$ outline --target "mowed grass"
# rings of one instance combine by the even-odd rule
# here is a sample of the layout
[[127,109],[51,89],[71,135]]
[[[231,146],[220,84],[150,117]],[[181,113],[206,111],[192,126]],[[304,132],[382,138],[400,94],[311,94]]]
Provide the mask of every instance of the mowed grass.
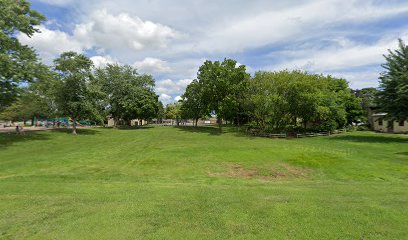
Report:
[[326,137],[302,139],[269,139],[248,137],[228,127],[220,135],[217,128],[203,127],[197,129],[190,127],[148,127],[141,129],[118,130],[114,129],[81,129],[76,137],[64,131],[28,132],[24,137],[11,134],[0,134],[0,239],[354,239],[408,239],[408,136],[356,132]]

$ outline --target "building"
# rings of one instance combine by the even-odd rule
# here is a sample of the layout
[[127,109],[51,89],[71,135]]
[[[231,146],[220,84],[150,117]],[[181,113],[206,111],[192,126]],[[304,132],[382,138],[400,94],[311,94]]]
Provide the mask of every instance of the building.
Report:
[[[146,125],[149,123],[145,120],[133,119],[135,120],[131,120],[131,126],[137,126]],[[108,122],[107,126],[109,127],[113,127],[115,124],[114,119],[110,117],[108,117],[108,121],[106,122]],[[122,121],[120,119],[118,125],[127,125]]]
[[374,131],[382,132],[395,133],[408,133],[408,120],[402,121],[398,121],[386,120],[385,116],[386,118],[387,113],[377,113],[372,115],[373,127]]

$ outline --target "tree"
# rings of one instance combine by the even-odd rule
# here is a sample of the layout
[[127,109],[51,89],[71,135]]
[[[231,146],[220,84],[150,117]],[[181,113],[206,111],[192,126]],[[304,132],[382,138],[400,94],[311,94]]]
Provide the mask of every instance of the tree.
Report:
[[360,90],[354,90],[354,94],[355,94],[357,98],[359,98],[361,102],[361,106],[363,111],[365,120],[367,120],[370,125],[372,125],[373,124],[372,119],[373,109],[377,108],[377,106],[376,99],[379,93],[379,90],[375,88],[364,88]]
[[386,116],[392,120],[402,121],[408,119],[408,46],[404,43],[402,39],[399,39],[399,49],[393,51],[388,49],[388,55],[384,55],[386,63],[381,66],[386,70],[380,74],[380,92],[378,96],[378,104],[381,110],[389,114]]
[[163,103],[160,101],[158,101],[157,106],[157,110],[158,108],[156,116],[157,120],[157,123],[162,123],[162,122],[165,117],[165,111]]
[[65,52],[58,58],[54,60],[55,65],[55,69],[59,75],[61,82],[58,84],[56,92],[57,96],[56,97],[59,110],[61,114],[70,116],[73,122],[73,128],[72,133],[76,135],[76,125],[79,118],[90,117],[88,116],[96,115],[97,109],[90,97],[90,92],[89,85],[92,78],[92,71],[93,63],[87,56],[73,52]]
[[152,76],[148,75],[139,75],[135,69],[128,65],[123,66],[116,64],[109,64],[104,68],[96,69],[96,77],[95,82],[103,96],[106,112],[113,118],[116,126],[119,119],[121,119],[129,123],[134,119],[150,119],[156,116],[158,107],[158,96],[155,94],[154,89],[155,84]]
[[222,119],[233,121],[234,118],[238,118],[238,124],[239,122],[239,115],[243,97],[241,94],[244,90],[246,81],[248,81],[250,77],[246,72],[246,67],[243,65],[238,66],[236,61],[231,59],[225,59],[222,63],[218,61],[213,62],[211,61],[205,61],[203,65],[199,69],[197,76],[198,83],[201,85],[202,93],[202,101],[205,112],[216,112],[219,122],[220,130]]
[[257,72],[251,82],[247,98],[248,98],[250,106],[250,116],[255,125],[262,129],[273,129],[275,132],[285,128],[286,123],[289,122],[290,118],[288,111],[288,101],[283,97],[283,93],[287,91],[286,79],[279,77],[275,73],[261,72]]
[[176,121],[177,126],[179,126],[182,115],[181,114],[181,103],[169,103],[171,104],[167,104],[165,110],[165,115],[166,119],[175,119]]
[[338,127],[344,127],[347,125],[352,125],[353,123],[357,123],[361,121],[363,117],[363,111],[360,98],[358,98],[350,88],[348,82],[344,79],[339,79],[328,76],[327,78],[330,84],[329,88],[334,94],[337,102],[336,104],[340,107],[336,110],[340,112],[341,117],[337,119],[337,123]]
[[50,70],[47,66],[43,65],[39,65],[38,74],[39,72],[39,79],[32,83],[28,86],[20,89],[19,98],[14,102],[10,106],[6,107],[2,115],[1,119],[12,120],[10,121],[22,120],[25,122],[26,120],[31,119],[31,124],[34,125],[34,118],[46,118],[55,115],[56,108],[55,103],[55,98],[54,89],[55,91],[56,78],[55,73]]
[[181,104],[182,102],[181,109],[181,114],[183,118],[188,119],[190,118],[195,120],[195,125],[197,128],[198,119],[207,115],[209,115],[208,108],[204,107],[202,87],[196,79],[195,79],[188,85],[182,97]]
[[35,27],[45,20],[45,17],[36,11],[31,9],[29,2],[22,0],[2,0],[0,3],[0,43],[0,102],[0,110],[15,101],[18,95],[18,88],[21,82],[31,82],[36,78],[37,74],[38,60],[35,51],[27,46],[21,44],[16,37],[17,33],[22,33],[30,37],[39,30]]
[[255,124],[260,128],[264,130],[275,132],[312,129],[316,131],[323,130],[333,130],[339,127],[343,127],[349,123],[355,121],[360,112],[361,108],[359,102],[349,89],[347,81],[330,77],[299,71],[289,71],[286,70],[278,72],[257,72],[250,83],[247,98],[249,102],[250,115]]

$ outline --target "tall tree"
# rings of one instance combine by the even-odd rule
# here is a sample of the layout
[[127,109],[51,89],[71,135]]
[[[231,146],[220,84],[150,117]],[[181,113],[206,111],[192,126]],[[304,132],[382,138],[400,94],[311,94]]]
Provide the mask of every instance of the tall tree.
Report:
[[182,118],[181,105],[181,103],[169,103],[171,104],[167,104],[165,110],[165,115],[166,119],[172,119],[176,120],[177,127],[178,126],[179,126],[181,118]]
[[61,79],[59,86],[57,86],[57,99],[58,109],[61,114],[70,116],[73,122],[72,134],[76,134],[76,127],[78,119],[91,116],[96,115],[97,109],[94,104],[93,100],[90,96],[90,92],[89,85],[92,78],[92,71],[93,63],[87,56],[73,52],[65,52],[58,58],[54,60],[55,65],[55,69],[58,73]]
[[253,121],[262,129],[269,130],[275,132],[295,130],[301,128],[304,130],[308,129],[317,130],[333,130],[339,127],[342,127],[356,120],[361,112],[361,108],[359,102],[351,92],[346,81],[342,79],[337,79],[327,76],[318,75],[300,71],[285,71],[276,72],[257,72],[250,83],[248,98],[250,105],[250,111]]
[[154,89],[155,83],[153,77],[149,75],[139,75],[135,69],[128,65],[123,66],[116,64],[109,64],[104,68],[96,69],[96,83],[103,95],[103,98],[105,102],[105,109],[109,115],[113,118],[116,125],[120,119],[127,121],[130,125],[131,120],[136,119],[150,119],[156,116],[158,105],[158,96],[155,94]]
[[200,67],[197,76],[198,82],[202,87],[203,103],[208,113],[214,111],[217,115],[221,129],[222,118],[223,119],[232,121],[234,118],[239,117],[239,109],[242,101],[240,93],[242,93],[246,81],[248,81],[250,77],[246,72],[246,67],[243,65],[238,65],[236,61],[231,59],[226,59],[222,62],[216,61],[215,62],[207,61]]
[[192,118],[195,122],[195,126],[197,127],[198,119],[207,115],[209,115],[208,108],[205,107],[203,103],[203,93],[202,88],[198,81],[195,79],[188,85],[186,89],[184,94],[182,95],[182,99],[181,114],[183,118],[188,119]]
[[18,33],[22,33],[30,37],[39,30],[35,27],[45,20],[45,17],[36,11],[32,10],[28,1],[22,0],[2,0],[0,3],[0,60],[0,110],[13,102],[18,95],[18,88],[21,82],[29,82],[36,78],[38,62],[36,53],[33,49],[21,44],[16,37]]
[[399,48],[393,51],[388,49],[388,55],[384,55],[386,63],[381,66],[386,70],[380,74],[380,90],[378,104],[382,111],[388,113],[388,118],[402,121],[408,119],[408,47],[401,38],[399,40]]
[[329,82],[329,90],[332,91],[337,102],[336,105],[340,107],[337,110],[337,119],[336,119],[338,127],[344,127],[347,125],[352,125],[353,123],[357,123],[362,120],[364,116],[360,98],[357,97],[350,88],[348,82],[344,79],[340,79],[329,76],[326,78]]
[[367,122],[371,125],[373,124],[372,119],[373,110],[378,107],[377,106],[376,99],[379,93],[379,90],[375,88],[365,88],[358,90],[354,90],[354,94],[355,94],[357,98],[359,98],[361,102],[361,106],[364,114],[364,120],[369,121]]
[[20,88],[19,92],[19,98],[9,106],[5,108],[4,113],[1,118],[9,120],[22,120],[24,121],[30,119],[32,120],[32,126],[34,123],[34,118],[45,118],[53,116],[56,112],[55,97],[55,87],[57,83],[56,74],[47,66],[43,65],[39,65],[38,68],[39,79],[32,83],[28,86]]
[[162,123],[162,122],[165,117],[165,111],[163,103],[160,101],[158,101],[157,106],[157,113],[156,115],[157,123]]

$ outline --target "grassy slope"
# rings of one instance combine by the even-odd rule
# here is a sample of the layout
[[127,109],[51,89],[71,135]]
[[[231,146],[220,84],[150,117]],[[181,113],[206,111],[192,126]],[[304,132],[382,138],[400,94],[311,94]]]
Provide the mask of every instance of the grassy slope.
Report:
[[216,128],[187,128],[158,127],[135,130],[118,130],[106,129],[84,130],[76,137],[63,132],[33,132],[23,136],[0,134],[0,238],[61,239],[129,239],[139,238],[150,239],[160,238],[172,239],[226,238],[241,239],[404,239],[408,234],[408,203],[407,181],[408,171],[408,137],[370,133],[354,133],[328,137],[286,140],[278,139],[248,138],[232,131],[219,135]]

